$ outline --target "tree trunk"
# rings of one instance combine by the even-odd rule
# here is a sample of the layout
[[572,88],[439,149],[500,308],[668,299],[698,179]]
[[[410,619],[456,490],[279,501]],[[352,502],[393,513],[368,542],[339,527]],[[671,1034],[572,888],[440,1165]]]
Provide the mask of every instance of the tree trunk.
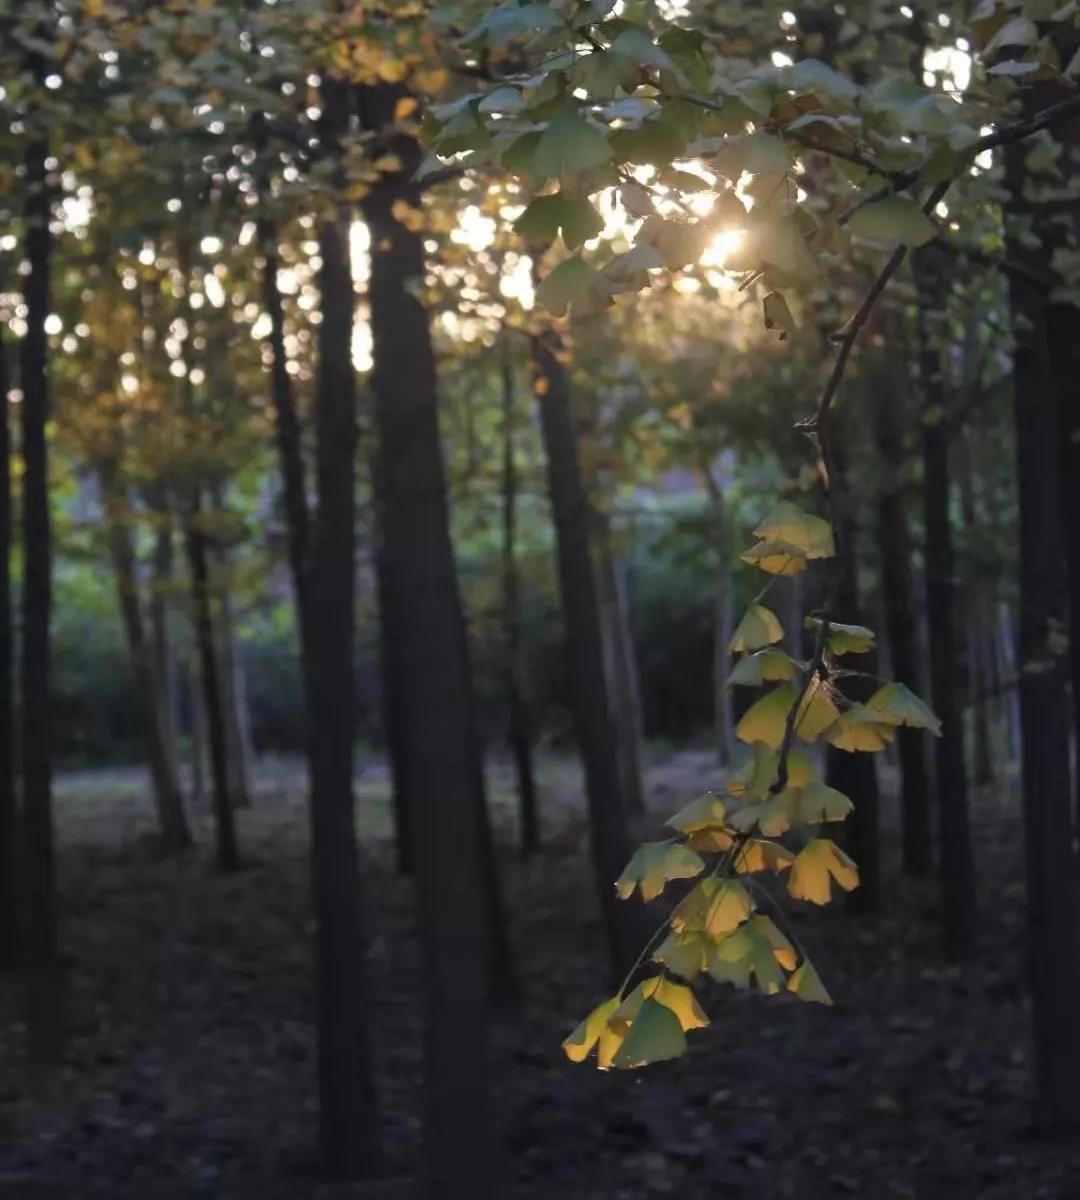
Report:
[[10,385],[6,345],[0,336],[0,970],[10,969],[17,964],[20,949],[19,932],[19,909],[16,778],[14,751],[14,711],[13,698],[14,635],[11,594],[12,502],[11,480]]
[[605,514],[596,514],[594,522],[598,552],[596,556],[597,590],[600,601],[606,678],[615,729],[622,793],[629,823],[634,826],[643,825],[646,812],[641,761],[642,719],[636,661],[625,598],[625,589],[619,577],[619,564],[613,548],[609,517]]
[[502,348],[502,425],[503,456],[502,471],[502,615],[507,707],[507,734],[515,769],[519,810],[519,848],[523,857],[531,857],[540,847],[540,831],[537,793],[532,757],[532,743],[528,705],[523,692],[524,665],[522,661],[520,595],[520,584],[517,560],[517,505],[518,479],[515,455],[514,381],[507,335],[504,332]]
[[147,640],[139,596],[136,556],[127,511],[129,501],[115,475],[115,468],[106,465],[100,472],[102,492],[104,498],[108,541],[116,579],[119,604],[134,682],[138,693],[146,752],[159,824],[161,850],[169,855],[184,850],[192,844],[180,786],[169,752],[161,695],[152,659],[152,649]]
[[218,658],[214,641],[213,603],[209,588],[209,560],[206,535],[201,524],[202,506],[200,493],[196,489],[185,531],[185,539],[191,577],[194,631],[199,659],[202,690],[208,735],[217,868],[224,872],[235,871],[240,865],[233,810],[229,793],[226,738]]
[[548,478],[556,535],[559,583],[576,735],[583,766],[590,821],[591,849],[600,908],[606,929],[613,976],[620,977],[632,966],[640,949],[640,925],[633,910],[618,900],[612,886],[629,858],[628,813],[619,764],[617,736],[606,679],[602,620],[590,539],[590,504],[583,485],[568,376],[560,358],[563,349],[553,330],[534,338],[534,355]]
[[[965,589],[963,611],[966,625],[965,646],[968,700],[971,717],[973,774],[975,785],[987,785],[994,777],[991,746],[989,691],[991,684],[985,656],[985,647],[988,621],[986,599],[980,580],[976,574]],[[972,468],[969,453],[961,455],[960,484],[961,510],[965,529],[970,536],[977,533],[978,517]],[[977,563],[973,570],[978,573],[979,567]]]
[[[878,498],[878,524],[886,631],[894,678],[919,694],[923,694],[911,569],[912,549],[907,521],[902,473],[905,454],[896,417],[897,394],[882,386],[879,379],[874,408],[876,437],[881,470]],[[928,875],[932,869],[931,792],[924,735],[920,730],[901,728],[897,732],[900,778],[900,806],[902,862],[905,873],[919,877]]]
[[160,523],[156,531],[152,563],[150,606],[153,674],[169,771],[179,784],[181,779],[181,758],[179,736],[179,665],[173,633],[170,595],[173,584],[173,542],[172,519],[167,507],[163,506],[155,511]]
[[937,329],[931,327],[930,307],[941,303],[941,285],[933,251],[916,251],[912,258],[920,299],[917,312],[920,381],[923,395],[923,472],[926,588],[932,706],[941,722],[941,735],[936,741],[936,789],[938,800],[939,862],[944,950],[951,959],[969,958],[975,950],[976,926],[975,880],[964,759],[962,714],[959,689],[959,657],[955,630],[956,586],[950,510],[949,427]]
[[[23,848],[26,912],[27,1023],[30,1059],[38,1063],[58,1062],[64,1045],[63,984],[59,948],[51,773],[50,629],[52,552],[46,427],[48,419],[48,349],[45,325],[49,312],[51,239],[49,228],[50,211],[46,163],[48,148],[44,138],[35,136],[26,153],[25,258],[30,269],[25,278],[26,332],[22,340],[20,362],[23,474],[23,609],[21,758],[23,777]],[[34,56],[34,75],[45,73],[41,59]]]
[[[1020,520],[1020,701],[1028,921],[1027,947],[1030,973],[1038,1120],[1050,1133],[1076,1129],[1075,1081],[1080,1067],[1080,1035],[1073,1012],[1076,987],[1072,827],[1069,761],[1070,726],[1065,698],[1068,661],[1060,646],[1068,615],[1059,477],[1050,466],[1058,461],[1058,420],[1054,382],[1046,336],[1046,290],[1011,271],[1009,284],[1014,342],[1014,385]],[[1018,146],[1006,150],[1006,177],[1012,195],[1010,211],[1015,223],[1038,213],[1023,194],[1026,171],[1023,148]],[[1021,264],[1032,259],[1015,226],[1009,226],[1006,244],[1008,256]]]
[[[847,845],[859,868],[859,887],[850,894],[849,907],[853,912],[876,913],[880,906],[880,865],[879,798],[874,755],[861,752],[851,753],[829,746],[826,755],[826,775],[828,784],[849,797],[854,807],[846,828]],[[839,551],[834,570],[838,572],[835,593],[835,619],[844,623],[861,623],[861,614],[857,586],[854,528],[839,480],[832,480],[829,487],[836,489],[840,498],[834,508],[839,510],[842,527],[835,532]],[[867,680],[858,677],[844,680],[842,692],[850,701],[865,701],[874,688]],[[857,668],[871,675],[876,673],[876,654],[859,655]],[[839,462],[840,455],[833,451]]]
[[[364,911],[354,823],[355,651],[355,498],[356,402],[351,343],[355,304],[349,254],[349,210],[342,202],[319,224],[321,309],[323,316],[319,329],[319,368],[315,402],[317,505],[302,593],[306,643],[310,774],[311,867],[317,929],[316,940],[320,1133],[323,1168],[333,1177],[356,1178],[376,1172],[381,1162],[380,1118],[374,1073]],[[338,81],[323,80],[324,121],[333,146],[347,124],[348,86]]]
[[714,531],[713,537],[716,559],[716,582],[713,594],[713,650],[712,673],[714,731],[720,766],[733,767],[736,749],[734,699],[726,680],[731,668],[730,644],[734,631],[734,590],[729,558],[730,551],[723,493],[712,472],[708,465],[701,472],[712,507]]
[[381,561],[385,602],[393,614],[392,680],[397,735],[409,756],[406,803],[411,817],[423,971],[425,1102],[421,1194],[428,1197],[467,1196],[482,1200],[497,1193],[486,1059],[494,938],[504,937],[485,799],[466,633],[450,536],[446,478],[439,431],[436,368],[426,312],[413,288],[424,279],[423,239],[397,220],[394,206],[419,204],[419,195],[409,181],[421,157],[418,143],[401,135],[382,137],[404,92],[398,87],[380,86],[361,89],[361,124],[377,135],[376,152],[396,155],[402,172],[383,176],[362,202],[371,237],[370,305],[374,363],[371,381],[378,443],[376,483],[381,505]]

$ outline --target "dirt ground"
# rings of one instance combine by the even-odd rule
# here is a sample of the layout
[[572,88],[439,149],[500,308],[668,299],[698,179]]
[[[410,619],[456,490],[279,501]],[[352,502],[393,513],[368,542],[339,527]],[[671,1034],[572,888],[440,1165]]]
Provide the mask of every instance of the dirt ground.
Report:
[[[695,1035],[688,1058],[639,1073],[604,1073],[565,1062],[558,1042],[606,992],[575,769],[553,757],[542,768],[546,847],[540,858],[522,866],[513,855],[510,779],[500,768],[491,777],[514,939],[526,1001],[521,1021],[496,1033],[499,1136],[507,1152],[506,1196],[521,1200],[637,1200],[648,1197],[938,1200],[1080,1200],[1080,1148],[1046,1144],[1030,1130],[1018,815],[1004,785],[976,797],[982,941],[964,968],[945,966],[937,950],[932,888],[888,876],[885,917],[793,909],[794,926],[839,1003],[832,1010],[715,987],[701,994],[714,1023]],[[361,830],[369,879],[388,1178],[352,1188],[321,1186],[314,1172],[312,1007],[302,778],[294,765],[263,764],[254,808],[239,815],[247,868],[225,879],[209,869],[207,814],[200,814],[201,850],[179,860],[160,861],[153,852],[145,783],[136,772],[87,773],[60,779],[58,813],[72,1037],[61,1072],[36,1077],[23,1068],[18,996],[11,981],[0,985],[0,1200],[386,1200],[404,1196],[418,1144],[419,1040],[413,997],[416,964],[409,883],[395,876],[390,852],[385,773],[372,765],[360,779]],[[652,763],[649,770],[650,806],[661,816],[717,780],[708,754],[683,754]]]

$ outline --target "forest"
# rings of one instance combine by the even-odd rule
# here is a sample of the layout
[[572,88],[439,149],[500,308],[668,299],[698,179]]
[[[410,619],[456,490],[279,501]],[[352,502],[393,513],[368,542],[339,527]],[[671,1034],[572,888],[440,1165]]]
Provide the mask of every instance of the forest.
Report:
[[446,0],[0,0],[0,1199],[9,1200],[646,1200],[657,1197],[1075,1200],[1080,1196],[1080,966],[1080,4],[1075,0]]

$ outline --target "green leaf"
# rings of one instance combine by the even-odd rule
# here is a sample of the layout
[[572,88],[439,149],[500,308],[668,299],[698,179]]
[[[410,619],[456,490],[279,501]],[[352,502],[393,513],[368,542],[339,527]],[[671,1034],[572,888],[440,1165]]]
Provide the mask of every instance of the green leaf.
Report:
[[793,812],[795,793],[791,790],[785,790],[775,795],[767,795],[766,799],[743,807],[731,816],[730,823],[733,828],[744,833],[748,832],[756,826],[766,837],[779,837],[789,829],[794,819]]
[[790,977],[787,986],[789,991],[804,1001],[817,1003],[829,1006],[833,1006],[833,1001],[812,964],[808,960],[804,961]]
[[790,66],[781,72],[781,80],[788,89],[797,93],[812,93],[822,98],[848,104],[856,98],[858,91],[856,85],[823,62],[813,59],[804,59]]
[[725,685],[759,686],[768,681],[788,681],[794,678],[798,670],[798,666],[790,656],[778,648],[768,648],[746,656],[729,671]]
[[941,736],[941,722],[925,702],[899,681],[884,685],[867,700],[867,707],[880,715],[880,719],[891,724],[928,730],[937,736]]
[[579,248],[584,242],[598,234],[603,229],[603,221],[599,213],[586,197],[579,194],[561,192],[554,195],[547,195],[534,198],[514,223],[514,230],[531,245],[547,245],[561,229],[564,244],[571,250]]
[[709,878],[700,881],[676,907],[671,916],[671,927],[676,933],[699,932],[714,940],[724,936],[748,918],[755,906],[745,888],[736,880]]
[[556,11],[545,4],[535,3],[516,4],[508,3],[497,6],[487,13],[484,17],[461,41],[466,45],[483,42],[492,45],[501,45],[522,34],[557,28],[563,24],[562,19]]
[[646,903],[657,897],[670,880],[691,878],[703,872],[705,863],[698,854],[682,845],[671,843],[645,843],[637,849],[615,885],[619,899],[627,899],[638,886]]
[[679,1057],[685,1053],[687,1046],[685,1034],[677,1017],[667,1006],[651,998],[646,1000],[614,1057],[612,1065],[617,1068],[626,1069]]
[[892,195],[857,209],[848,224],[852,234],[871,239],[902,244],[912,247],[922,246],[937,236],[939,230],[915,201],[906,196]]
[[675,64],[666,51],[656,44],[647,30],[641,26],[628,25],[619,32],[610,45],[611,51],[622,55],[637,63],[649,65],[662,69],[675,70]]
[[779,620],[772,611],[760,604],[752,604],[747,610],[733,634],[729,647],[732,652],[750,652],[782,640],[784,632]]
[[825,520],[807,513],[792,502],[784,500],[778,503],[767,516],[753,531],[754,536],[766,541],[782,541],[797,547],[810,559],[830,557],[836,554],[831,525]]
[[690,931],[681,933],[670,932],[653,955],[653,960],[661,963],[669,970],[688,980],[692,980],[706,969],[713,944],[703,933],[696,931]]
[[723,826],[725,821],[726,808],[722,799],[710,792],[693,800],[668,820],[666,824],[684,834],[688,834],[706,828]]
[[585,119],[573,112],[565,112],[553,120],[542,134],[532,157],[532,172],[541,177],[557,177],[569,172],[588,170],[602,165],[612,158],[612,150],[603,134]]
[[741,560],[770,574],[782,577],[791,577],[802,571],[807,565],[807,557],[800,548],[783,540],[760,541],[741,555]]
[[778,330],[782,341],[788,334],[796,331],[798,326],[787,302],[782,293],[774,291],[766,294],[763,300],[763,319],[766,330]]
[[599,292],[599,274],[579,256],[575,255],[559,264],[547,274],[536,289],[537,302],[555,315],[564,315],[571,305],[580,305],[595,299]]
[[796,792],[795,810],[798,820],[810,824],[843,820],[848,816],[853,809],[852,802],[846,795],[820,781],[815,781]]
[[821,905],[827,904],[831,897],[830,878],[836,881],[839,886],[849,891],[858,885],[858,870],[853,861],[830,840],[818,838],[810,840],[796,856],[791,868],[788,880],[788,892],[793,898],[802,899]]
[[825,739],[833,746],[849,752],[878,752],[895,739],[894,728],[865,704],[854,704],[835,721],[825,732]]

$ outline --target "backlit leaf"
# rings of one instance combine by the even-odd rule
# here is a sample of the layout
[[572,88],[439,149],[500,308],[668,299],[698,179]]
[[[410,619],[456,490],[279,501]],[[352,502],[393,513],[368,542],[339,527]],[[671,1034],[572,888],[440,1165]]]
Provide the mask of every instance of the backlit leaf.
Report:
[[582,171],[597,167],[610,160],[612,152],[605,137],[598,129],[576,113],[567,112],[553,119],[541,136],[534,151],[531,164],[533,173],[540,177],[557,177],[567,172]]
[[784,633],[781,623],[772,611],[760,604],[752,604],[747,610],[734,632],[729,648],[733,652],[751,652],[782,640]]
[[814,781],[798,791],[795,806],[798,820],[810,824],[842,820],[848,816],[853,808],[851,800],[838,790],[830,787],[821,781]]
[[740,556],[743,562],[756,566],[767,573],[783,577],[791,577],[802,571],[807,566],[807,557],[800,548],[784,541],[772,540],[758,542]]
[[751,874],[763,871],[780,872],[789,868],[793,859],[793,853],[778,842],[752,838],[747,840],[736,857],[734,865],[738,874]]
[[894,194],[858,209],[849,221],[849,228],[854,235],[882,241],[900,243],[912,247],[917,247],[925,244],[937,236],[938,229],[915,201],[908,197]]
[[858,885],[858,870],[852,860],[831,840],[818,838],[810,840],[796,856],[791,868],[788,880],[788,891],[793,898],[806,900],[821,905],[827,904],[831,896],[830,878],[835,880],[839,886],[849,891]]
[[866,705],[854,704],[835,721],[825,732],[825,739],[833,746],[849,752],[878,752],[895,738],[893,727]]
[[835,550],[831,525],[825,520],[805,512],[792,502],[784,500],[778,503],[761,523],[753,530],[754,536],[766,541],[781,541],[797,547],[810,559],[829,557],[835,554]]
[[668,820],[666,824],[685,834],[714,826],[723,826],[727,809],[722,799],[711,793],[706,794],[693,800]]
[[791,657],[778,648],[768,648],[742,658],[727,675],[726,686],[736,685],[759,686],[765,682],[778,681],[788,681],[794,678],[798,669],[797,665]]
[[597,1044],[610,1018],[622,1002],[617,995],[597,1006],[563,1042],[562,1046],[567,1057],[574,1062],[583,1062]]
[[638,848],[616,883],[616,891],[620,899],[627,899],[638,886],[644,900],[650,901],[660,894],[670,880],[691,878],[701,873],[705,864],[698,854],[684,846],[676,843],[645,843]]
[[680,1022],[671,1009],[652,998],[646,1000],[613,1058],[612,1064],[615,1068],[626,1069],[679,1057],[686,1052],[686,1037]]
[[867,707],[880,715],[880,719],[894,725],[899,725],[928,730],[940,737],[941,731],[941,722],[925,702],[903,684],[897,681],[884,686],[874,693],[867,702]]
[[831,1006],[833,1001],[812,964],[808,960],[804,961],[789,978],[787,986],[789,991],[804,1001]]

